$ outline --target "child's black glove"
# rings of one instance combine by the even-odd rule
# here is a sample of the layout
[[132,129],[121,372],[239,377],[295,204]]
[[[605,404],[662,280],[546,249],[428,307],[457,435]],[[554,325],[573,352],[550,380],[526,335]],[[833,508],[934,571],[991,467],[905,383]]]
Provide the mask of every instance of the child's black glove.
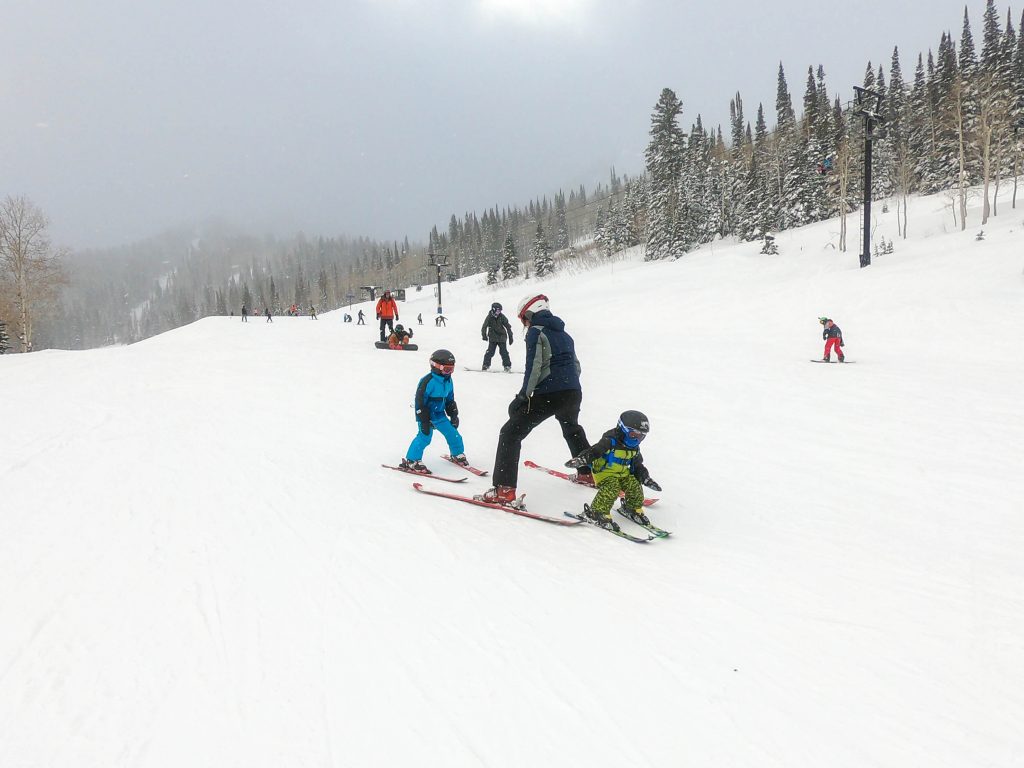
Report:
[[587,462],[582,454],[565,462],[564,466],[571,468],[580,468],[586,466]]
[[643,481],[643,485],[650,488],[655,491],[659,492],[663,491],[661,487],[656,481],[649,477]]
[[432,424],[430,420],[422,420],[419,424],[420,431],[425,435],[431,434]]
[[459,417],[457,413],[453,414],[455,415],[450,416],[450,422],[453,427],[457,429],[459,425]]
[[844,343],[841,339],[839,345],[841,347],[845,346],[844,345]]

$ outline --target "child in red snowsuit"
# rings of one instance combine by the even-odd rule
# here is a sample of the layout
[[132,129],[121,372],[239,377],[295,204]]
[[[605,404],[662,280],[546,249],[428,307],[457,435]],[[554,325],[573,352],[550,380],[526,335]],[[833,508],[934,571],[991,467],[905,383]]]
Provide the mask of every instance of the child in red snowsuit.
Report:
[[838,357],[838,361],[841,363],[845,362],[845,358],[841,349],[843,345],[842,331],[830,318],[819,318],[820,323],[824,326],[823,333],[823,339],[825,342],[823,361],[830,362],[831,353],[834,349]]

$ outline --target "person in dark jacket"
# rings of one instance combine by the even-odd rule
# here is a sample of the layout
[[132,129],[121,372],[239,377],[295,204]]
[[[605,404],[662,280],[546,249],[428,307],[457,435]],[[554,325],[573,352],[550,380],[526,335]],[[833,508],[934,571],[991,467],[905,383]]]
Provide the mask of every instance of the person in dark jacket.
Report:
[[241,310],[242,322],[248,322],[248,314],[249,314],[247,306],[243,304]]
[[483,359],[482,367],[485,371],[489,369],[495,350],[498,349],[505,372],[511,372],[511,360],[506,345],[506,337],[508,345],[513,344],[513,334],[508,319],[502,314],[502,305],[496,302],[491,305],[491,309],[484,321],[481,328],[482,340],[488,342],[488,347]]
[[844,345],[841,329],[829,318],[821,317],[818,321],[824,326],[822,339],[826,342],[824,352],[823,361],[830,362],[831,351],[834,349],[838,357],[838,361],[841,363],[845,362],[845,357],[841,349]]
[[[554,415],[559,424],[572,458],[590,447],[584,429],[578,422],[582,394],[579,376],[581,368],[575,353],[573,338],[564,330],[564,322],[549,311],[549,299],[542,293],[525,297],[519,304],[517,316],[527,329],[525,337],[526,357],[523,385],[508,407],[509,419],[500,430],[493,472],[494,487],[478,498],[484,501],[512,506],[522,506],[516,492],[522,440],[539,424]],[[588,467],[579,467],[576,481],[593,487],[593,476]]]
[[360,309],[358,312],[358,320],[356,324],[359,325],[365,325],[364,314],[363,310]]
[[266,317],[266,322],[270,323],[271,321],[272,323],[272,315],[271,311],[269,307],[265,307],[265,311],[264,313]]

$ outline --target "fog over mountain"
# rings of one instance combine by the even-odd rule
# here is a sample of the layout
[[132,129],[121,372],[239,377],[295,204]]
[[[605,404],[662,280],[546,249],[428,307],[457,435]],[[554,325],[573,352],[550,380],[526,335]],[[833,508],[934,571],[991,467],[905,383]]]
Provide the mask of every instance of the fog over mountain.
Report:
[[[934,48],[936,29],[958,27],[964,5],[953,0],[868,1],[841,17],[826,3],[815,9],[793,1],[696,6],[665,2],[593,0],[449,0],[445,2],[301,0],[291,4],[182,1],[152,3],[43,1],[8,6],[0,33],[0,176],[3,194],[27,194],[49,215],[54,242],[76,248],[123,244],[177,225],[219,215],[250,232],[349,234],[385,239],[424,236],[433,224],[444,226],[452,212],[523,202],[536,194],[607,180],[609,167],[630,174],[641,172],[652,107],[662,87],[672,87],[684,102],[686,124],[701,112],[707,125],[727,124],[729,96],[740,90],[751,115],[760,101],[773,110],[776,68],[781,60],[796,84],[808,65],[824,65],[834,92],[849,100],[848,86],[861,81],[866,61],[886,63],[894,45],[910,53]],[[983,8],[970,8],[976,25]]]

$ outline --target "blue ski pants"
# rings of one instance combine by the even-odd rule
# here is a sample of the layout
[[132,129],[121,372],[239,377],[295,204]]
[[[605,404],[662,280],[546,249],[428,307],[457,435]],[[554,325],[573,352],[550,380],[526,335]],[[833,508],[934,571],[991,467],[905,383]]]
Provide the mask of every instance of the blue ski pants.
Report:
[[462,437],[447,417],[432,421],[433,428],[428,435],[418,430],[407,451],[406,458],[411,461],[421,460],[426,448],[431,442],[435,429],[443,435],[448,444],[450,455],[456,456],[464,453],[464,445]]

